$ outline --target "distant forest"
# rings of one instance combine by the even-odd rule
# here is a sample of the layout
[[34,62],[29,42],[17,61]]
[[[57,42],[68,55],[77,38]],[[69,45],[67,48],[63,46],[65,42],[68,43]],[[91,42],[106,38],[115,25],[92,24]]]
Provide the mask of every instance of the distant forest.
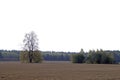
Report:
[[[70,61],[71,59],[71,55],[73,54],[77,54],[80,52],[62,52],[48,51],[42,51],[42,54],[43,60],[48,61]],[[20,59],[20,51],[14,50],[0,50],[0,61],[19,61]],[[107,50],[109,51],[105,51],[108,52],[113,53],[115,60],[116,63],[119,63],[120,61],[120,51],[113,51]],[[87,52],[83,54],[89,54]]]
[[[41,52],[42,54],[43,60],[50,61],[70,61],[71,55],[71,54],[75,54],[75,52],[62,52],[48,51],[43,51]],[[19,61],[20,59],[20,51],[14,50],[0,50],[0,61]]]

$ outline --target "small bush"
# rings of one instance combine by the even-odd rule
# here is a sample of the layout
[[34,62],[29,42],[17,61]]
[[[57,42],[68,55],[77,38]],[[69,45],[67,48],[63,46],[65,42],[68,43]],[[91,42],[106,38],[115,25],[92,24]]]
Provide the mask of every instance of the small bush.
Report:
[[41,63],[43,59],[42,58],[41,52],[39,51],[34,51],[33,56],[33,62],[36,63]]
[[20,61],[23,63],[28,63],[29,61],[28,51],[21,51],[20,54]]

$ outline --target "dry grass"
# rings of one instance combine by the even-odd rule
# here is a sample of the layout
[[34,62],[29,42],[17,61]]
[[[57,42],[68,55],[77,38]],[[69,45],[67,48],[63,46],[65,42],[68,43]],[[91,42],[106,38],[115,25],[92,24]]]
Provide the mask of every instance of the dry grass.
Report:
[[44,62],[41,64],[34,64],[36,63],[31,64],[27,64],[23,63],[25,64],[18,62],[0,62],[0,80],[120,80],[120,65],[111,65],[99,64],[101,65],[97,64],[74,64],[67,62]]

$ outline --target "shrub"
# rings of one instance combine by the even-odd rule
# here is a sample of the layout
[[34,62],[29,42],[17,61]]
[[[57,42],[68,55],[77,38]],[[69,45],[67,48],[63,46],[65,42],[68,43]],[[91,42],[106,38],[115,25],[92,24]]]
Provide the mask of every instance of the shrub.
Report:
[[23,63],[28,63],[29,61],[28,51],[21,51],[20,54],[20,61]]
[[[31,53],[32,61],[34,63],[38,63],[42,62],[42,56],[40,51],[33,51],[33,53]],[[21,51],[20,56],[20,58],[21,62],[25,63],[29,63],[29,54],[28,56],[29,52],[27,51]]]
[[34,63],[38,63],[42,62],[43,59],[42,58],[41,52],[39,51],[34,51],[33,56],[33,61]]
[[83,63],[85,58],[83,54],[73,54],[72,57],[72,62],[75,63]]

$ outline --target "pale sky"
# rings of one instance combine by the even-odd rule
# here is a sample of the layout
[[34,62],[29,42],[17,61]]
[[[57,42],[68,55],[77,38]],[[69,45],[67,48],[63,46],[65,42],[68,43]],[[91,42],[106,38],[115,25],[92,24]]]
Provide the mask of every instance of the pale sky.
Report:
[[78,52],[82,47],[86,52],[90,49],[94,49],[115,50],[120,50],[120,0],[0,0],[0,49],[6,49],[10,50],[15,49],[20,50],[22,46],[22,42],[24,38],[25,33],[27,33],[31,31],[33,31],[38,35],[39,41],[39,46],[40,50],[45,51],[53,51],[51,50],[58,51],[71,51]]

